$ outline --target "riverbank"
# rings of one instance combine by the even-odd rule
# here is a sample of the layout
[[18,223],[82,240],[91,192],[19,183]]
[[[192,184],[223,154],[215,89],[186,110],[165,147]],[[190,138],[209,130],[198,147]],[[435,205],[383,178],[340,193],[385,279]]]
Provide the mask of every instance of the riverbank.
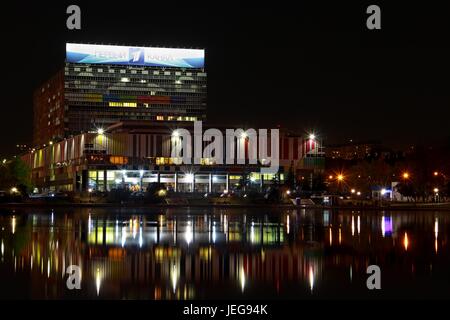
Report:
[[398,203],[380,206],[351,206],[347,205],[343,206],[336,205],[336,206],[311,205],[309,204],[305,205],[281,204],[253,204],[249,203],[237,204],[235,203],[231,204],[227,203],[213,204],[208,203],[202,204],[177,203],[169,204],[164,203],[158,204],[134,203],[69,203],[65,202],[39,203],[25,202],[27,203],[1,203],[0,208],[8,209],[31,208],[81,208],[85,207],[94,208],[267,208],[274,209],[278,208],[291,209],[328,209],[351,210],[399,210],[404,211],[423,210],[436,211],[434,210],[446,211],[450,211],[450,203]]

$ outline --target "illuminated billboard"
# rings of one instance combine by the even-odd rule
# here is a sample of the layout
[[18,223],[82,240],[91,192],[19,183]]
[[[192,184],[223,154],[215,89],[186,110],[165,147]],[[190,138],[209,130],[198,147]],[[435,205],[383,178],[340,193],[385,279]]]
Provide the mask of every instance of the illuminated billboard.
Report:
[[204,50],[200,49],[157,48],[155,47],[133,47],[123,46],[101,45],[80,44],[66,43],[66,61],[73,63],[104,64],[130,65],[143,66],[169,67],[192,68],[204,68]]

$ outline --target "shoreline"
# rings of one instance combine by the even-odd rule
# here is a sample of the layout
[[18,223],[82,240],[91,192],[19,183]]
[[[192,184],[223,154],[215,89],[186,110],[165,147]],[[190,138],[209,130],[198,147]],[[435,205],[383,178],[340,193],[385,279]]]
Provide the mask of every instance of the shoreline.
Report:
[[288,209],[319,209],[323,210],[327,209],[348,210],[357,210],[361,211],[368,210],[391,210],[404,211],[408,210],[425,211],[434,211],[438,210],[443,211],[450,211],[450,203],[443,203],[439,204],[431,203],[422,203],[414,205],[409,204],[407,205],[403,204],[386,206],[334,206],[310,205],[276,204],[153,204],[131,203],[124,204],[110,203],[0,203],[0,209],[33,208],[98,208],[227,208],[231,209],[236,208],[262,208],[275,209],[279,208]]

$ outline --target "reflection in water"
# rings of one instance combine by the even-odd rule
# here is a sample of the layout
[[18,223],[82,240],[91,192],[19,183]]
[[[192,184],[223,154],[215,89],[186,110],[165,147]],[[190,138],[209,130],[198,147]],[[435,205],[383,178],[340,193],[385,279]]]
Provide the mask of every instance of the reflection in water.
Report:
[[309,283],[311,292],[313,291],[314,285],[314,272],[312,266],[310,266],[309,269]]
[[11,221],[11,225],[12,231],[11,231],[13,235],[15,233],[16,225],[16,217],[14,216],[12,216]]
[[408,250],[409,242],[408,235],[406,231],[404,234],[404,238],[403,242],[405,250],[406,251]]
[[96,273],[96,288],[97,296],[99,295],[100,291],[101,281],[101,277],[100,270],[101,269],[97,268]]
[[[444,271],[450,267],[450,255],[447,248],[450,221],[445,213],[413,212],[383,212],[290,210],[267,212],[257,210],[180,209],[165,209],[165,211],[128,209],[82,209],[41,211],[5,212],[0,215],[1,239],[0,290],[0,297],[60,298],[69,297],[90,297],[128,299],[181,299],[239,297],[294,298],[325,295],[338,292],[338,296],[359,296],[365,289],[366,266],[370,264],[379,264],[382,270],[386,293],[389,287],[406,292],[426,292],[418,289],[414,291],[414,279],[422,278],[445,284],[448,277]],[[71,265],[79,265],[82,272],[82,290],[70,291],[65,286],[67,278],[66,268]],[[411,246],[411,237],[416,245]]]

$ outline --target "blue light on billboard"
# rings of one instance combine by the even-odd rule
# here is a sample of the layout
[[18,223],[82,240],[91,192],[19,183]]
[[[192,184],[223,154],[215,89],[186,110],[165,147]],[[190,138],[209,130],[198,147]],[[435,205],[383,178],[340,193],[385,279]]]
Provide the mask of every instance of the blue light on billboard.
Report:
[[188,68],[204,68],[204,50],[200,49],[157,48],[149,47],[133,47],[123,46],[101,45],[80,44],[66,43],[66,61],[73,63],[104,64],[132,65],[141,66],[173,67]]

